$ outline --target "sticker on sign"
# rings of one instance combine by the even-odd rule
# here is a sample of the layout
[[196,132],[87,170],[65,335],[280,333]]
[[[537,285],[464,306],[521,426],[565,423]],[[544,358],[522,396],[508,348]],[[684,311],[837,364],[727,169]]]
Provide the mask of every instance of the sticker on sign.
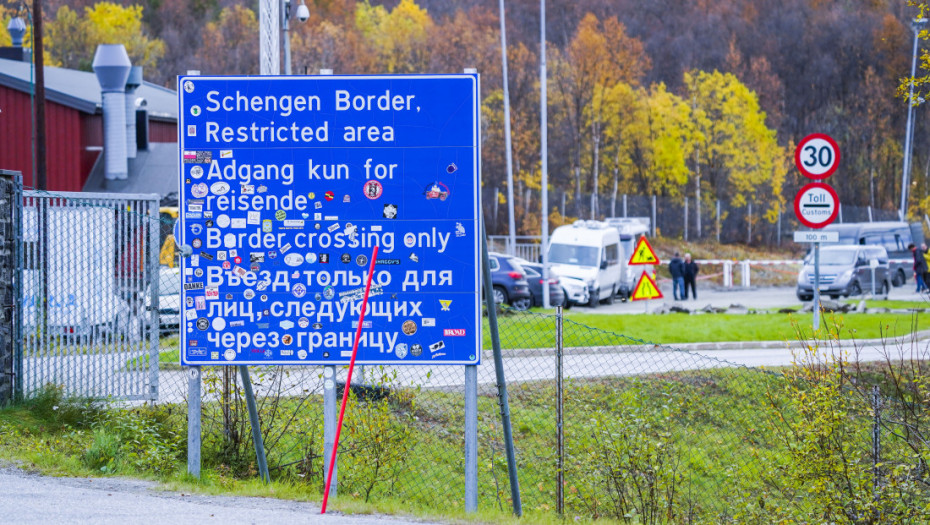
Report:
[[839,201],[836,192],[828,185],[821,183],[810,183],[801,188],[795,198],[794,204],[796,216],[802,224],[811,228],[821,228],[834,222],[839,210]]

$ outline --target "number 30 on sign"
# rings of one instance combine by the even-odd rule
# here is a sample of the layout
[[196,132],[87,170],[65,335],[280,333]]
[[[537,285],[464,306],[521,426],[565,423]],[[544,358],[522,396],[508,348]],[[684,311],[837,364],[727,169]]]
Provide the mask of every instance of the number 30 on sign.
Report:
[[798,143],[795,153],[795,164],[804,176],[814,180],[822,180],[833,174],[838,167],[840,159],[840,151],[837,143],[827,135],[818,133],[809,135]]

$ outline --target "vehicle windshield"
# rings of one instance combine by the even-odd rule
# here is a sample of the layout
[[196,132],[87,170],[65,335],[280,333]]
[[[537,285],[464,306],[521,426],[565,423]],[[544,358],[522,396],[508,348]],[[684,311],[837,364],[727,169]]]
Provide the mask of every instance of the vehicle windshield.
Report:
[[553,263],[567,264],[591,267],[598,266],[599,249],[595,247],[561,244],[551,244],[549,251],[549,261]]
[[855,261],[856,253],[854,250],[838,250],[834,251],[828,250],[822,250],[820,256],[820,263],[826,265],[850,265]]
[[177,295],[180,294],[181,288],[180,272],[162,272],[159,276],[159,296]]

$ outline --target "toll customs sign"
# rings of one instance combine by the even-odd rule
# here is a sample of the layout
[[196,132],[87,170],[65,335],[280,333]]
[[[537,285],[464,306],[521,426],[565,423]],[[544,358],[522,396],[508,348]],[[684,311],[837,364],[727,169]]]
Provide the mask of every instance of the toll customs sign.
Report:
[[181,364],[346,364],[350,359],[373,246],[379,246],[357,357],[358,364],[477,364],[480,358],[479,231],[479,80],[476,74],[433,76],[179,77],[181,243],[192,247],[192,255],[182,262]]

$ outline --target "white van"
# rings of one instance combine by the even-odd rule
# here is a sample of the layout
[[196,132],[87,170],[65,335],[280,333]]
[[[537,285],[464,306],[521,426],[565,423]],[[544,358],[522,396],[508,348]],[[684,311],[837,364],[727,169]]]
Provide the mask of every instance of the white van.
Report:
[[621,252],[620,257],[621,271],[618,292],[622,301],[628,300],[643,271],[651,274],[655,268],[651,265],[628,266],[628,262],[631,257],[640,237],[650,232],[650,219],[646,217],[629,217],[627,218],[607,218],[605,222],[619,231]]
[[[580,279],[586,284],[589,296],[588,305],[594,308],[601,300],[610,304],[618,291],[621,274],[620,239],[618,230],[605,223],[597,221],[577,221],[572,225],[562,226],[555,229],[549,240],[548,259],[551,271],[557,275]],[[579,297],[568,297],[573,302],[578,303]]]

